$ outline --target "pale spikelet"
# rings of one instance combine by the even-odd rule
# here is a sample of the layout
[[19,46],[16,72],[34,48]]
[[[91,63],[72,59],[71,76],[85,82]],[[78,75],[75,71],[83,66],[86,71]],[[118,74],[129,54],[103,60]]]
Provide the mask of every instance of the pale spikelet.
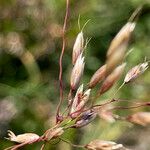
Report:
[[[72,106],[70,112],[70,114],[72,114],[77,111],[81,110],[85,105],[87,102],[89,98],[91,89],[86,90],[83,94],[83,83],[78,89],[76,93],[75,98],[73,100]],[[73,119],[77,114],[73,114],[75,115],[71,115]]]
[[135,27],[135,23],[133,22],[134,23],[130,22],[127,22],[129,23],[125,24],[116,36],[112,41],[108,50],[107,54],[107,58],[106,65],[107,63],[106,72],[106,76],[110,74],[116,67],[117,66],[121,63],[122,63],[126,54],[127,46],[128,46],[128,42]]
[[133,123],[135,123],[143,126],[150,125],[150,112],[138,112],[134,114],[129,116],[127,119],[129,121]]
[[84,41],[83,32],[81,31],[77,36],[76,40],[73,47],[72,60],[73,65],[74,65],[78,57],[82,52],[84,48]]
[[124,82],[127,83],[133,80],[143,73],[146,71],[144,70],[148,70],[146,69],[150,66],[148,66],[148,62],[147,62],[140,64],[136,66],[129,70],[125,77]]
[[94,140],[92,141],[84,147],[86,147],[86,149],[91,150],[120,150],[124,148],[122,144],[118,144],[114,142],[110,141],[96,140]]
[[70,113],[72,113],[76,111],[76,108],[79,103],[80,100],[83,94],[83,85],[83,84],[79,86],[81,87],[79,87],[73,100],[73,101]]
[[100,94],[102,94],[107,91],[113,86],[116,81],[118,81],[123,72],[126,65],[126,63],[123,63],[123,64],[117,67],[104,81],[100,89]]
[[106,66],[106,71],[105,75],[108,76],[116,67],[117,66],[123,62],[125,54],[125,51],[123,49],[119,49],[121,50],[114,52],[114,54],[112,54],[110,58],[107,59]]
[[82,100],[83,101],[87,102],[89,98],[91,90],[92,89],[89,89],[85,91],[83,95]]
[[84,60],[84,56],[83,58],[81,53],[78,57],[78,58],[73,68],[71,75],[71,81],[70,79],[71,88],[74,90],[77,88],[80,82],[84,69],[84,64],[85,66]]
[[85,105],[89,99],[90,95],[91,89],[89,89],[85,91],[82,97],[80,102],[77,107],[76,110],[81,110]]
[[128,42],[135,27],[136,23],[132,22],[127,22],[129,23],[125,24],[115,37],[112,41],[109,48],[107,53],[107,57],[109,57],[116,51],[121,50],[119,49],[124,49],[124,51],[125,51],[128,45]]
[[94,74],[91,79],[89,83],[89,88],[94,88],[92,87],[96,86],[96,84],[103,80],[105,77],[106,69],[106,65],[104,65],[100,67]]
[[12,131],[8,130],[8,136],[10,137],[6,138],[11,141],[13,141],[19,143],[31,143],[39,139],[40,138],[37,134],[33,133],[29,133],[21,134],[16,136]]

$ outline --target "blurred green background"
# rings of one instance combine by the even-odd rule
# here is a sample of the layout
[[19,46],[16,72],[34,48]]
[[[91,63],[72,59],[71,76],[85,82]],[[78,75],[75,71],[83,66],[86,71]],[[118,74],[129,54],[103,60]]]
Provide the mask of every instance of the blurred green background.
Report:
[[[34,132],[40,135],[47,129],[53,125],[55,121],[56,106],[59,99],[59,87],[58,79],[59,69],[58,62],[62,44],[62,28],[65,12],[65,0],[0,0],[0,149],[3,149],[14,144],[4,139],[7,135],[8,128],[18,134],[26,132]],[[78,24],[78,19],[79,13],[81,17],[80,21],[82,26],[89,18],[90,21],[84,30],[84,34],[85,38],[92,38],[86,50],[86,65],[84,73],[83,83],[87,83],[92,75],[105,61],[105,55],[111,41],[121,27],[125,24],[132,13],[139,5],[144,5],[143,10],[138,20],[137,25],[128,48],[129,50],[134,49],[127,58],[127,63],[126,72],[133,66],[144,61],[144,58],[150,59],[150,0],[70,0],[70,15],[67,27],[67,44],[63,60],[63,71],[64,93],[66,98],[69,90],[69,80],[70,72],[72,67],[71,62],[72,49],[75,38],[79,31]],[[117,141],[137,150],[149,150],[150,134],[150,129],[132,125],[132,124],[118,121],[114,123],[110,124],[98,118],[93,123],[82,129],[76,130],[72,129],[65,133],[64,137],[75,143],[84,144],[96,138],[107,140],[112,140]],[[148,71],[137,80],[131,84],[122,88],[117,97],[125,99],[148,101],[150,96],[150,72]],[[60,149],[64,148],[67,150],[73,149],[69,146],[61,142],[60,144],[47,144],[46,149]],[[122,81],[123,77],[110,91],[98,100],[109,99]],[[33,149],[39,149],[41,144],[33,144],[22,149],[28,150]],[[118,111],[118,113],[123,116],[136,111],[138,109],[128,111],[126,110]],[[126,103],[122,105],[130,105]],[[142,107],[139,110],[144,110]],[[145,110],[149,110],[147,107]]]

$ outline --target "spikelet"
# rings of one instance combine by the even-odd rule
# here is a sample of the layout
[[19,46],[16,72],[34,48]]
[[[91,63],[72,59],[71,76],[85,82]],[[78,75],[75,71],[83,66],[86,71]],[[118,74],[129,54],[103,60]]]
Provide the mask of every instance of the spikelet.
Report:
[[84,46],[84,41],[83,32],[81,31],[77,36],[76,40],[73,47],[72,58],[72,64],[74,65],[79,55],[83,52]]
[[114,142],[110,141],[98,140],[94,140],[92,141],[84,147],[89,150],[120,150],[124,148],[122,144],[118,144]]
[[85,65],[84,61],[84,57],[82,57],[82,54],[80,54],[74,66],[72,71],[71,76],[70,83],[72,91],[73,90],[77,89],[78,86],[80,82],[84,69],[84,65]]
[[138,112],[134,114],[129,116],[127,119],[129,121],[133,123],[139,124],[140,125],[145,126],[150,124],[150,112]]
[[126,63],[123,63],[123,64],[117,67],[104,81],[100,89],[100,94],[102,94],[107,91],[113,86],[116,81],[118,81],[123,72],[126,65]]
[[148,67],[148,62],[146,62],[141,64],[140,64],[136,66],[129,70],[125,77],[124,82],[127,83],[128,83],[135,79],[147,70],[149,66]]
[[107,57],[110,57],[114,52],[119,50],[122,49],[126,50],[127,46],[128,46],[128,42],[135,27],[136,23],[134,22],[129,22],[125,24],[115,37],[112,41],[109,48],[107,53]]
[[81,87],[79,87],[73,100],[73,101],[70,113],[72,113],[76,111],[76,108],[79,103],[80,100],[83,94],[83,85],[83,84],[79,86]]
[[119,49],[121,50],[117,51],[113,54],[112,55],[111,57],[107,59],[106,66],[106,71],[105,75],[108,76],[116,67],[117,66],[122,63],[124,59],[125,53],[123,50],[124,49]]
[[100,67],[94,74],[91,79],[89,83],[89,88],[92,88],[96,86],[96,84],[103,80],[105,77],[106,69],[106,65],[104,65]]
[[125,24],[116,36],[112,41],[108,50],[107,54],[107,58],[106,65],[107,63],[106,72],[106,76],[110,74],[116,67],[117,66],[121,63],[122,63],[126,54],[127,46],[128,46],[128,42],[135,27],[135,23],[129,22],[126,24]]
[[75,116],[79,114],[77,113],[78,114],[73,114],[75,112],[80,110],[84,107],[87,102],[89,98],[91,89],[89,89],[84,92],[83,91],[83,83],[78,89],[76,93],[74,100],[73,98],[73,103],[72,104],[70,113],[72,117],[72,118],[77,117]]
[[21,134],[16,136],[12,131],[8,130],[8,135],[9,137],[5,139],[11,140],[9,141],[13,141],[19,143],[31,143],[39,139],[40,138],[37,134],[33,133],[29,133]]
[[91,110],[90,110],[83,112],[83,114],[81,115],[80,116],[77,120],[74,127],[77,128],[79,128],[85,126],[95,119],[97,115],[97,113]]
[[82,109],[85,105],[89,99],[90,95],[91,89],[89,89],[85,91],[81,99],[81,101],[78,105],[76,109],[77,111]]

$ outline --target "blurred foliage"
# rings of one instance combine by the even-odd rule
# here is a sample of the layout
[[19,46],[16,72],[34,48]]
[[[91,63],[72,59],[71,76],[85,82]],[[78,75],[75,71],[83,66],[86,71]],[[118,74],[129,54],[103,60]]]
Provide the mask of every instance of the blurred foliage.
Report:
[[[54,124],[56,107],[59,97],[59,88],[58,79],[59,69],[58,62],[62,44],[62,28],[65,11],[65,0],[1,0],[0,5],[0,88],[0,150],[12,144],[3,138],[7,136],[7,130],[10,129],[17,134],[28,132],[34,132],[41,135],[43,132]],[[82,26],[89,18],[90,21],[84,30],[85,37],[92,38],[86,50],[86,64],[83,81],[86,85],[94,71],[105,62],[105,55],[111,41],[119,30],[127,21],[134,10],[140,5],[144,5],[143,10],[138,20],[136,28],[132,39],[130,43],[129,50],[134,49],[127,58],[127,70],[137,64],[144,61],[144,58],[150,59],[150,46],[149,42],[150,36],[150,4],[149,0],[85,0],[75,1],[71,1],[69,21],[67,27],[67,45],[63,60],[63,73],[64,91],[65,97],[69,89],[69,77],[72,66],[71,65],[71,59],[72,47],[76,36],[79,31],[78,24],[78,17],[80,13],[81,18],[80,22]],[[75,143],[86,143],[93,139],[98,138],[106,140],[117,140],[121,135],[125,134],[126,130],[134,127],[131,124],[117,121],[116,123],[110,124],[98,119],[95,122],[80,130],[70,130],[63,137],[69,139]],[[126,86],[118,93],[117,97],[134,100],[134,99],[149,100],[150,94],[149,90],[150,80],[149,81],[150,73],[147,71],[144,75],[130,85]],[[47,144],[46,149],[62,149],[63,146],[66,150],[72,149],[67,145],[61,142],[57,148],[54,142],[52,145]],[[122,79],[118,84],[100,99],[109,99],[114,91],[122,83]],[[34,144],[36,145],[24,147],[24,149],[38,149],[40,144]],[[122,116],[136,110],[128,111],[118,111]]]

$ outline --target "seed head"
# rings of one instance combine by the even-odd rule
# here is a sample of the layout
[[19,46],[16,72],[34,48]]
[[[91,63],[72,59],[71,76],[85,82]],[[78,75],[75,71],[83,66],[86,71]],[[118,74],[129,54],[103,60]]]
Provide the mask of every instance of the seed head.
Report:
[[140,125],[145,126],[150,124],[150,112],[138,112],[134,114],[129,116],[127,119],[129,121],[133,123],[139,124]]
[[129,70],[125,77],[124,82],[127,83],[131,82],[133,80],[139,76],[147,70],[149,66],[148,67],[148,62],[147,62],[140,64],[136,66]]
[[120,51],[116,51],[111,55],[112,56],[108,58],[106,62],[106,73],[105,73],[107,77],[116,67],[117,66],[123,62],[125,54],[125,51],[122,49],[118,50]]
[[95,141],[92,141],[88,144],[85,146],[88,150],[122,150],[120,149],[124,148],[122,144],[118,144],[114,142],[110,141],[97,140],[93,140]]
[[84,48],[84,41],[83,32],[81,31],[77,36],[76,40],[73,47],[72,60],[73,65],[74,65],[78,57],[82,52]]
[[31,143],[39,139],[40,138],[37,134],[33,133],[29,133],[21,134],[16,136],[12,131],[8,130],[8,136],[10,137],[6,138],[11,141],[13,141],[19,143]]
[[[73,101],[70,113],[71,114],[82,109],[85,105],[89,98],[91,89],[86,90],[83,94],[83,83],[78,89],[76,93],[75,97]],[[74,118],[77,114],[75,114],[71,116]]]
[[83,58],[81,53],[78,57],[76,62],[74,66],[72,71],[71,76],[70,82],[72,90],[75,90],[78,86],[80,82],[84,69],[84,64],[85,66],[84,60],[84,56]]
[[90,95],[91,89],[89,89],[85,91],[81,99],[81,100],[76,109],[79,110],[81,110],[85,105],[89,99]]
[[106,61],[107,67],[106,72],[106,76],[112,72],[116,67],[118,65],[122,62],[125,56],[129,40],[134,29],[136,24],[133,22],[127,22],[129,23],[125,24],[119,32],[112,41],[108,50],[107,55],[107,63]]
[[107,57],[110,57],[115,51],[119,51],[120,49],[124,49],[124,51],[125,51],[128,45],[128,42],[135,27],[136,23],[132,22],[127,22],[129,23],[125,24],[115,37],[112,41],[109,48],[107,53]]
[[96,86],[96,84],[103,80],[105,76],[106,70],[106,65],[104,65],[100,67],[94,74],[91,79],[89,83],[89,88],[94,88],[92,87]]
[[117,67],[104,81],[100,89],[100,94],[102,94],[107,91],[113,86],[116,81],[118,81],[123,72],[126,65],[126,63],[123,63],[123,64]]
[[76,107],[77,107],[82,97],[83,93],[83,85],[83,84],[79,86],[81,87],[79,87],[73,100],[73,101],[70,113],[72,113],[76,111]]

